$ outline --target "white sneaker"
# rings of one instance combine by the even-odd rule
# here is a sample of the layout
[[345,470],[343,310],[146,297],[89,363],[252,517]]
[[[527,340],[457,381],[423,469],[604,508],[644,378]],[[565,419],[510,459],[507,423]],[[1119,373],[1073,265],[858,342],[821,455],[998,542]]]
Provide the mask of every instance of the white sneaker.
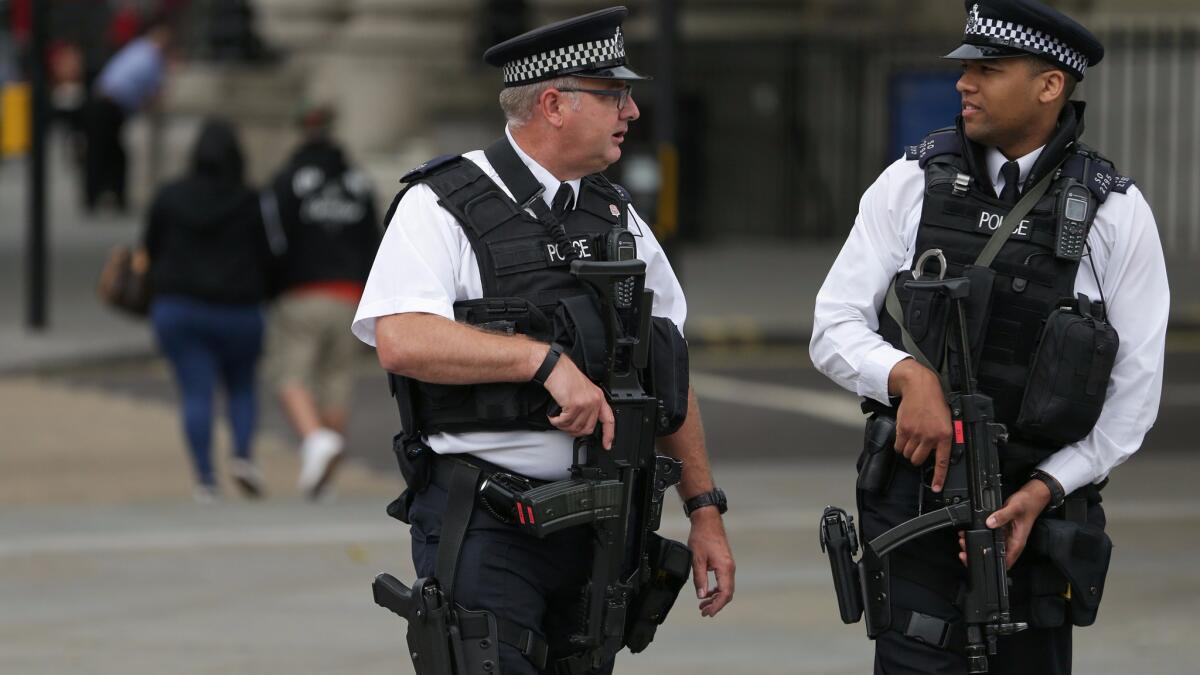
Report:
[[193,492],[193,498],[196,503],[205,505],[218,503],[221,498],[219,490],[215,485],[210,485],[201,483],[196,485]]
[[251,499],[257,499],[262,497],[264,493],[262,476],[257,466],[250,460],[234,457],[231,461],[229,471],[237,486],[244,496]]
[[333,430],[321,428],[306,436],[301,445],[302,464],[297,487],[310,499],[316,499],[328,484],[344,452],[344,441],[342,436]]

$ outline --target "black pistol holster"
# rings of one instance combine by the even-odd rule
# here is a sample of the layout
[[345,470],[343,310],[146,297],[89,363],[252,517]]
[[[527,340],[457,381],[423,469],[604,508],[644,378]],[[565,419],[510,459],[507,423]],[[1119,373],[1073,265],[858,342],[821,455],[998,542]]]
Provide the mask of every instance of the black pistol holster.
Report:
[[[453,594],[455,574],[463,542],[473,509],[481,472],[477,466],[459,460],[442,460],[449,463],[448,500],[442,526],[442,537],[437,552],[435,576],[416,579],[411,589],[390,574],[378,574],[372,585],[375,602],[405,619],[407,623],[407,644],[417,675],[495,675],[499,668],[499,641],[512,645],[539,669],[545,668],[549,651],[547,642],[534,631],[498,617],[487,611],[471,611],[455,603]],[[432,467],[425,470],[427,483],[432,474]],[[432,458],[426,458],[426,466],[431,467]]]

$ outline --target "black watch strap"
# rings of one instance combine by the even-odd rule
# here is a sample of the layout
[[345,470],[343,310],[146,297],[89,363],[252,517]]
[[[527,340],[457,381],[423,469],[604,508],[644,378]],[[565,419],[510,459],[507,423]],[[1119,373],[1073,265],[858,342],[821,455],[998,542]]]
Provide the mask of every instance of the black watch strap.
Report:
[[1064,489],[1059,481],[1047,472],[1040,470],[1034,470],[1030,475],[1031,480],[1035,479],[1044,483],[1050,491],[1050,502],[1046,508],[1052,510],[1060,507],[1065,502],[1066,496]]
[[555,342],[550,344],[549,350],[540,366],[532,378],[532,381],[544,386],[548,378],[553,370],[564,350],[563,346]]
[[728,509],[725,493],[719,488],[715,488],[711,491],[697,495],[685,501],[684,506],[685,515],[690,516],[692,512],[700,508],[711,506],[716,506],[720,514],[726,513]]

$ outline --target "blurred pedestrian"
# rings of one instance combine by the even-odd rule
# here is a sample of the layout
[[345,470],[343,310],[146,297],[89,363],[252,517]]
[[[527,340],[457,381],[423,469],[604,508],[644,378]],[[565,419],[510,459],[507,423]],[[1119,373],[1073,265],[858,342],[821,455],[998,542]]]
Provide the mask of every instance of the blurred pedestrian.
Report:
[[149,21],[142,36],[130,42],[113,56],[97,77],[86,117],[87,153],[85,171],[85,207],[92,211],[104,193],[112,193],[118,209],[124,210],[126,206],[127,157],[121,136],[126,120],[156,100],[164,79],[166,68],[166,55],[172,39],[172,30],[161,18]]
[[353,360],[360,347],[347,327],[352,321],[380,239],[373,192],[366,176],[351,166],[343,151],[329,135],[335,112],[329,106],[307,106],[298,119],[304,139],[265,193],[264,214],[270,231],[277,233],[274,248],[284,251],[278,271],[282,293],[272,309],[268,330],[267,364],[270,379],[291,424],[301,438],[302,466],[298,481],[300,489],[313,498],[321,495],[344,451]]
[[257,498],[262,492],[262,482],[252,457],[252,442],[257,416],[255,393],[256,369],[262,346],[264,323],[261,307],[267,288],[268,248],[257,194],[243,182],[243,158],[234,129],[222,121],[206,121],[193,150],[189,173],[159,190],[150,207],[144,244],[150,259],[150,274],[155,294],[150,314],[157,341],[172,366],[181,397],[184,430],[194,466],[198,501],[211,501],[219,496],[211,455],[214,395],[218,380],[226,393],[234,456],[229,471],[245,495]]

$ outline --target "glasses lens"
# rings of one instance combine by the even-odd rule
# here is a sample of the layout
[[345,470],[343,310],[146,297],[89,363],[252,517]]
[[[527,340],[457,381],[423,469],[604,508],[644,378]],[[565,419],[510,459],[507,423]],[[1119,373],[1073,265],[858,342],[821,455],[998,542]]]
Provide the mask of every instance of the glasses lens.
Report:
[[620,96],[618,97],[617,106],[618,110],[623,110],[628,100],[631,93],[631,85],[626,85],[620,92]]

